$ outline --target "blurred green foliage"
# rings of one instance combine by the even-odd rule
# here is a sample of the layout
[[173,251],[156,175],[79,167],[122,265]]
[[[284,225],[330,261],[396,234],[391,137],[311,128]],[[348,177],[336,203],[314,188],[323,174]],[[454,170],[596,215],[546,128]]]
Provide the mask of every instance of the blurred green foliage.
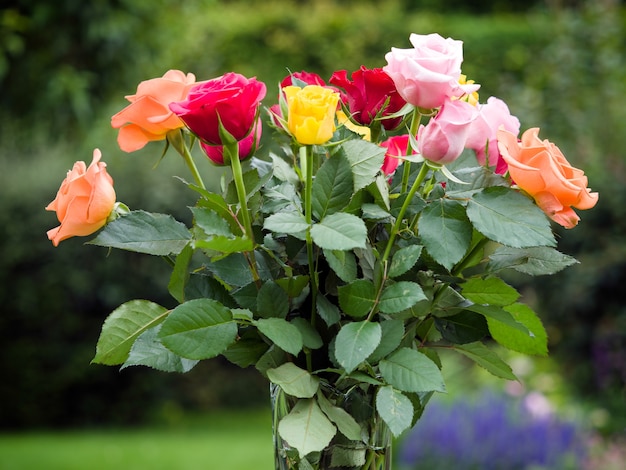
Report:
[[[481,102],[493,95],[505,100],[524,128],[541,126],[541,136],[557,143],[575,166],[586,169],[593,189],[601,191],[599,206],[583,214],[580,226],[563,235],[560,248],[583,262],[553,278],[513,279],[533,299],[552,336],[551,349],[574,388],[592,404],[609,409],[611,420],[600,424],[609,429],[626,423],[626,313],[621,288],[626,278],[626,228],[622,214],[626,198],[624,149],[626,145],[626,73],[624,11],[617,2],[519,2],[483,1],[475,3],[395,0],[379,2],[268,0],[261,1],[173,0],[58,1],[22,0],[13,6],[0,6],[0,164],[2,179],[0,205],[0,335],[3,345],[3,360],[0,364],[0,424],[5,427],[134,422],[156,417],[171,419],[180,410],[266,402],[266,386],[254,371],[244,371],[219,363],[203,364],[182,377],[136,368],[123,370],[89,365],[103,318],[120,303],[137,297],[171,305],[165,289],[169,270],[162,260],[81,245],[84,240],[72,239],[53,249],[44,232],[57,224],[53,214],[42,211],[75,160],[90,160],[93,148],[100,147],[115,181],[118,198],[134,208],[173,213],[183,221],[191,215],[185,208],[195,197],[170,175],[188,176],[171,151],[155,170],[163,148],[157,143],[128,156],[116,148],[116,133],[109,125],[109,117],[125,105],[124,95],[133,93],[139,80],[160,76],[171,67],[194,73],[200,81],[232,70],[268,83],[268,105],[273,103],[278,83],[289,71],[309,70],[328,78],[334,70],[381,66],[390,47],[409,47],[408,34],[437,32],[464,41],[464,73],[481,84]],[[217,182],[221,172],[203,162],[200,168]],[[575,9],[555,8],[566,3],[578,5]]]

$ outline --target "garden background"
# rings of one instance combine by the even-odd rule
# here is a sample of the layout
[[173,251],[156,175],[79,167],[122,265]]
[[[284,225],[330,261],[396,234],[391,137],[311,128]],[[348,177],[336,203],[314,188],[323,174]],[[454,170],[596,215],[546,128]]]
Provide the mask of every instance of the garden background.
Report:
[[[543,136],[558,144],[573,165],[585,169],[593,189],[601,192],[597,208],[581,214],[581,224],[567,233],[555,226],[561,251],[577,257],[582,263],[549,278],[511,278],[542,318],[550,336],[551,358],[524,362],[524,385],[547,396],[560,411],[574,413],[586,428],[610,440],[622,438],[626,428],[626,306],[623,295],[626,278],[626,71],[626,10],[619,0],[476,1],[446,0],[343,0],[252,0],[246,1],[106,0],[18,0],[0,6],[0,376],[0,441],[31,430],[115,428],[126,426],[202,426],[188,416],[220,412],[214,423],[251,419],[264,429],[270,422],[256,411],[267,409],[267,385],[254,370],[242,370],[219,360],[201,364],[185,375],[170,375],[136,367],[122,370],[89,364],[103,319],[118,305],[133,298],[146,298],[165,305],[174,305],[167,295],[168,266],[159,259],[83,245],[85,239],[70,239],[54,249],[44,233],[57,224],[54,214],[43,211],[74,160],[91,160],[92,149],[99,147],[115,181],[118,198],[132,208],[174,213],[180,220],[188,220],[193,197],[170,175],[183,173],[175,152],[169,152],[161,162],[161,144],[151,144],[141,151],[126,155],[116,145],[116,131],[110,127],[110,117],[127,104],[123,95],[132,94],[140,81],[159,76],[171,68],[194,73],[200,81],[232,71],[257,78],[268,85],[267,105],[273,104],[279,81],[291,71],[308,70],[328,79],[334,70],[384,66],[384,54],[392,47],[409,48],[408,34],[437,32],[464,41],[464,73],[481,84],[481,101],[492,95],[504,99],[523,127],[541,127]],[[450,389],[485,386],[484,376],[457,363]],[[217,184],[221,170],[203,163],[200,170]]]

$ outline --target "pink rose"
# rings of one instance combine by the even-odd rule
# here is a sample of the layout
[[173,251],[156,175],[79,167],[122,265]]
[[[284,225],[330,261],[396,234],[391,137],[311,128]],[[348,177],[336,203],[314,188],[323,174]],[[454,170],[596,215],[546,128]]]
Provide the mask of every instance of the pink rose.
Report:
[[501,157],[497,142],[497,131],[502,128],[517,136],[520,129],[520,123],[517,117],[511,115],[508,106],[501,100],[494,97],[490,97],[485,104],[479,104],[477,107],[479,114],[477,118],[472,124],[469,135],[467,140],[466,147],[475,151],[478,162],[483,166],[487,160],[489,166],[495,167],[495,172],[499,174],[505,174],[507,170],[507,162]]
[[393,136],[380,143],[380,146],[387,149],[382,167],[382,170],[385,175],[389,175],[393,174],[402,160],[398,157],[403,157],[407,155],[407,151],[410,139],[408,134],[399,135]]
[[414,48],[404,49],[393,48],[385,57],[388,64],[382,68],[393,80],[399,93],[408,103],[421,108],[429,109],[440,107],[448,98],[457,97],[477,91],[480,86],[472,84],[458,84],[461,76],[461,65],[463,58],[462,41],[454,40],[450,38],[445,39],[437,33],[426,35],[411,34],[409,39]]
[[223,145],[219,130],[220,125],[239,142],[249,135],[258,117],[259,106],[266,93],[266,85],[255,78],[249,79],[239,74],[230,72],[220,77],[198,84],[191,89],[186,100],[179,102],[170,103],[169,107],[187,126],[194,134],[207,143],[215,145]]
[[432,162],[440,164],[447,164],[457,159],[464,150],[472,123],[476,118],[478,113],[475,107],[462,100],[449,100],[442,105],[437,115],[429,121],[426,126],[421,125],[418,132],[418,150],[422,157]]
[[[244,160],[253,155],[258,147],[262,132],[262,126],[261,121],[259,118],[252,133],[251,133],[242,140],[238,142],[238,151],[240,160]],[[200,143],[201,147],[209,159],[214,163],[218,165],[224,165],[223,146],[219,145],[210,145],[201,141]]]
[[[347,72],[343,70],[334,72],[330,79],[330,83],[344,89],[346,94],[341,98],[347,106],[353,120],[357,123],[368,127],[376,117],[383,117],[397,112],[407,103],[399,94],[391,77],[380,68],[370,69],[361,66],[359,70],[352,73],[352,80],[348,79]],[[391,119],[382,119],[381,124],[387,130],[394,129],[400,124],[402,117]]]

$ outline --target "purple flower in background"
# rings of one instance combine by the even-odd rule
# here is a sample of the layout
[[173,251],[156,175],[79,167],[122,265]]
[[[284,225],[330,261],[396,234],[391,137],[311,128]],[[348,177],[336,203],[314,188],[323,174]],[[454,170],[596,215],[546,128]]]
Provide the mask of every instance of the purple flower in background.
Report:
[[400,469],[407,470],[524,470],[530,468],[561,470],[580,468],[572,465],[582,460],[585,456],[583,433],[574,423],[564,421],[551,414],[532,414],[523,403],[487,392],[477,401],[459,401],[446,406],[436,402],[430,404],[416,426],[401,442],[399,453]]

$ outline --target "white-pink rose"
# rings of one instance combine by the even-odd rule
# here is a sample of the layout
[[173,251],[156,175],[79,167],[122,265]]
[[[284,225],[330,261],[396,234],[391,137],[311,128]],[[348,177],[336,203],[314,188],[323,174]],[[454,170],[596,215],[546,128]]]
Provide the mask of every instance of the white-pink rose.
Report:
[[408,49],[393,48],[386,55],[387,65],[382,68],[393,80],[400,95],[409,103],[415,106],[427,109],[440,107],[448,98],[457,97],[479,90],[479,85],[474,84],[464,85],[459,84],[459,79],[461,75],[461,64],[463,60],[463,46],[461,41],[449,38],[445,39],[438,34],[420,35],[413,33],[409,39],[414,48]]
[[426,126],[421,125],[418,132],[418,151],[422,157],[432,162],[440,164],[447,164],[457,159],[464,150],[471,126],[478,114],[476,108],[464,101],[458,100],[447,100],[441,107],[437,115],[429,121]]
[[509,109],[505,102],[495,97],[490,97],[485,104],[479,104],[477,107],[479,114],[477,118],[472,124],[466,145],[466,147],[475,151],[478,162],[483,166],[487,160],[489,166],[495,167],[496,174],[504,174],[507,170],[507,165],[505,160],[501,157],[497,142],[497,135],[498,129],[502,128],[517,136],[520,129],[520,123],[518,118],[510,114]]

